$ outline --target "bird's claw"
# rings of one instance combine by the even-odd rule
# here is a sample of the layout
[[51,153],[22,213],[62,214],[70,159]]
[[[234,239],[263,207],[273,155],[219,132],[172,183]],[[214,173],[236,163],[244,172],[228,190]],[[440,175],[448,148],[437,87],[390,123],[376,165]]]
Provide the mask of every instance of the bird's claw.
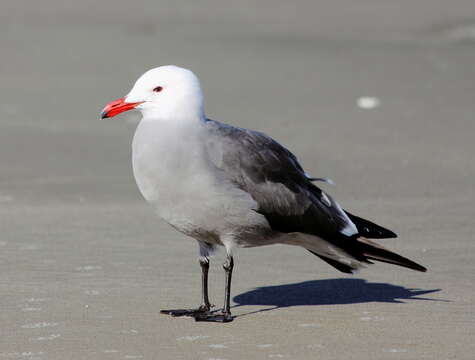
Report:
[[234,317],[229,313],[222,313],[224,312],[217,313],[211,312],[207,312],[205,313],[201,313],[194,315],[195,321],[211,322],[215,322],[224,323],[233,321]]
[[175,309],[161,310],[160,313],[170,315],[174,317],[183,317],[181,316],[195,317],[202,314],[206,314],[209,313],[210,309],[213,306],[205,306],[203,305],[195,309]]

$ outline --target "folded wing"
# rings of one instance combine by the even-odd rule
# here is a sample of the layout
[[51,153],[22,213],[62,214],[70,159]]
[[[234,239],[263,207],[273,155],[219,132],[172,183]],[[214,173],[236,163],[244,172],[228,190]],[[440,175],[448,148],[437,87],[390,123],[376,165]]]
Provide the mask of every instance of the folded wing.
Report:
[[[391,252],[374,243],[365,242],[362,238],[387,238],[397,236],[392,232],[371,222],[344,211],[336,201],[314,184],[290,151],[268,136],[262,133],[230,126],[210,120],[206,124],[209,134],[206,146],[210,159],[236,186],[249,193],[259,206],[254,210],[264,216],[273,230],[285,233],[300,233],[316,237],[325,241],[339,253],[343,253],[353,260],[363,263],[371,263],[369,259],[387,262],[425,272],[423,267],[409,260]],[[310,244],[307,249],[341,271],[350,272],[356,268],[347,262],[342,262],[340,257],[328,257],[327,253],[323,254],[318,252],[318,247],[312,249]]]

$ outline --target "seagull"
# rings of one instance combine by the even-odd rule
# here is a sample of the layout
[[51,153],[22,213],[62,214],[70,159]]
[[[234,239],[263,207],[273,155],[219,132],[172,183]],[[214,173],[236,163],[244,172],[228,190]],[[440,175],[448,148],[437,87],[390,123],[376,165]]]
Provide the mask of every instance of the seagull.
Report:
[[[202,91],[199,80],[192,71],[171,64],[149,70],[140,77],[127,95],[106,105],[101,115],[101,119],[113,117],[128,110],[137,109],[143,114],[133,139],[132,150],[133,173],[139,190],[160,218],[182,233],[196,240],[199,246],[199,262],[202,274],[202,303],[198,308],[162,310],[165,315],[194,317],[196,321],[229,322],[233,320],[230,303],[231,281],[234,264],[233,253],[235,248],[282,244],[302,247],[341,272],[351,273],[376,261],[384,262],[426,272],[424,267],[379,245],[374,239],[393,238],[398,236],[393,232],[344,210],[331,196],[315,185],[316,181],[330,182],[324,178],[314,178],[307,174],[292,153],[272,138],[263,133],[233,126],[209,119],[205,116]],[[213,311],[208,295],[208,275],[210,256],[217,247],[225,247],[226,259],[223,265],[225,276],[224,308]]]

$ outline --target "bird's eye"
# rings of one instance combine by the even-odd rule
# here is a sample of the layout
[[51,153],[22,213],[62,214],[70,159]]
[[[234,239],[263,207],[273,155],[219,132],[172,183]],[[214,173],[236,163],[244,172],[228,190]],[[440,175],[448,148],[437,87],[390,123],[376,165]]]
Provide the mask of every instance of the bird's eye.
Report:
[[153,91],[156,92],[160,92],[164,89],[162,88],[164,87],[158,86],[154,88]]

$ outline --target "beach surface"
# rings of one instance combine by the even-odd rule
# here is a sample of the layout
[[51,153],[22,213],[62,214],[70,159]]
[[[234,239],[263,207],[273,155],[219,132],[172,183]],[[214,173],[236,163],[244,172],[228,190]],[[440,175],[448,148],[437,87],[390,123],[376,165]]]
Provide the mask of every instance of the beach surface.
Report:
[[[21,1],[0,3],[0,225],[0,360],[169,359],[224,360],[253,359],[444,359],[471,360],[475,353],[474,231],[475,201],[475,4],[473,0],[359,1],[244,1],[225,4],[219,1],[168,2],[154,1]],[[278,246],[238,250],[232,287],[234,321],[228,324],[198,323],[189,318],[173,318],[159,314],[160,309],[196,306],[200,298],[200,277],[196,243],[157,219],[136,188],[131,169],[131,140],[140,115],[132,113],[99,122],[99,113],[105,104],[126,94],[138,76],[150,68],[171,63],[192,69],[201,78],[208,118],[266,132],[294,152],[310,175],[331,178],[336,186],[322,185],[346,209],[396,231],[400,238],[381,241],[385,246],[428,267],[427,274],[385,264],[372,265],[353,276],[340,273],[301,248]],[[211,301],[220,308],[223,298],[222,252],[213,257],[210,272]]]

